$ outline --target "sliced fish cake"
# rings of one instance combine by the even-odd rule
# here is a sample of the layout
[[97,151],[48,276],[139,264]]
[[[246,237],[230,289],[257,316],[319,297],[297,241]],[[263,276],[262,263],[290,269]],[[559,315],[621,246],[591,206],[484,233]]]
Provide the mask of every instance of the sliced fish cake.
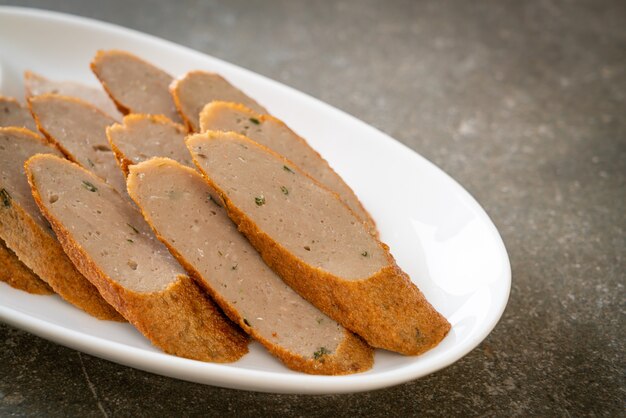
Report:
[[386,245],[378,241],[339,198],[296,167],[292,162],[249,139],[238,134],[211,131],[187,137],[186,143],[197,167],[225,204],[228,215],[259,252],[266,263],[302,296],[339,323],[363,337],[370,345],[409,355],[417,355],[435,346],[443,339],[450,329],[448,321],[433,308],[405,273],[397,266]]
[[181,121],[169,91],[169,86],[173,78],[164,71],[128,52],[117,50],[99,50],[91,63],[91,69],[100,81],[104,89],[115,103],[119,110],[124,114],[132,113],[161,114],[176,122]]
[[372,368],[373,351],[362,341],[301,297],[281,280],[263,261],[259,255],[211,196],[210,188],[196,171],[168,159],[156,158],[130,167],[130,174],[127,179],[128,191],[157,235],[169,248],[179,261],[211,295],[227,314],[234,321],[292,369],[309,373],[329,375],[355,373]]
[[116,124],[107,128],[106,135],[117,159],[118,164],[127,176],[129,166],[153,157],[168,157],[185,165],[193,167],[191,157],[184,143],[186,132],[183,126],[175,123],[165,117],[158,115],[131,114],[124,117],[123,124]]
[[0,237],[19,259],[65,300],[97,318],[122,321],[122,317],[101,297],[98,291],[74,266],[55,237],[48,223],[43,217],[33,199],[23,167],[26,160],[36,154],[62,155],[59,151],[33,132],[22,128],[0,128]]
[[[4,281],[13,287],[34,294],[50,294],[52,292],[48,285],[36,276],[29,268],[25,266],[11,250],[6,247],[5,243],[0,240],[0,264],[3,268],[0,272],[0,281]],[[36,125],[29,111],[13,98],[0,96],[0,127],[22,127],[33,131],[37,131]]]
[[91,104],[76,98],[51,94],[45,94],[40,96],[35,96],[28,99],[29,106],[39,128],[51,142],[57,145],[70,160],[76,162],[100,176],[120,192],[124,194],[126,189],[124,177],[117,167],[116,159],[106,136],[106,128],[116,122],[115,120]]
[[138,211],[115,190],[98,177],[72,162],[50,155],[37,155],[28,160],[25,166],[35,201],[52,226],[65,251],[82,273],[90,279],[108,302],[112,305],[157,347],[170,354],[203,361],[222,362],[236,361],[247,352],[247,337],[233,324],[224,317],[175,260],[164,245],[158,241]]
[[209,130],[220,131],[230,131],[239,133],[262,145],[267,147],[290,160],[300,168],[330,190],[338,194],[344,202],[361,220],[365,222],[373,234],[378,235],[375,222],[364,208],[355,193],[331,167],[325,159],[318,153],[302,138],[281,121],[269,115],[262,115],[240,104],[223,102],[213,102],[206,105],[200,115],[200,124],[202,133]]
[[266,109],[218,74],[204,71],[191,71],[179,79],[173,81],[170,87],[170,90],[176,106],[180,114],[191,132],[199,132],[200,128],[199,115],[205,105],[214,101],[219,101],[240,103],[257,112],[264,114],[269,113]]
[[108,95],[100,88],[96,88],[79,83],[70,81],[59,81],[51,80],[31,71],[24,71],[24,79],[25,89],[27,98],[41,95],[49,93],[78,98],[93,105],[108,115],[118,120],[121,119],[121,115]]
[[36,133],[37,127],[28,109],[24,107],[15,99],[10,97],[0,96],[0,127],[22,127],[30,130]]

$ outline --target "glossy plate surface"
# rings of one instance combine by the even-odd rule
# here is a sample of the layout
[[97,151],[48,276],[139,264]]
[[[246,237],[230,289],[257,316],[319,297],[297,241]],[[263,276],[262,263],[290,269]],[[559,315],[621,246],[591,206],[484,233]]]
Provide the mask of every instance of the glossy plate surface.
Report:
[[217,72],[256,99],[310,142],[352,187],[377,222],[382,240],[388,244],[399,265],[409,274],[428,299],[452,324],[452,331],[438,347],[419,357],[406,357],[377,349],[374,368],[368,372],[349,376],[312,376],[291,371],[267,353],[261,345],[252,342],[249,354],[239,361],[228,365],[204,363],[167,355],[154,348],[130,325],[96,320],[67,304],[56,296],[33,296],[0,283],[0,320],[60,344],[125,365],[176,378],[213,385],[248,390],[289,393],[337,393],[363,391],[386,387],[415,379],[452,364],[478,345],[496,325],[507,303],[511,279],[509,259],[497,230],[479,204],[455,181],[421,156],[383,133],[344,113],[302,93],[236,66],[160,39],[116,26],[73,16],[29,9],[0,7],[0,94],[23,97],[21,73],[28,68],[52,79],[65,79],[98,85],[87,66],[97,49],[119,48],[131,51],[177,76],[189,70],[200,69]]

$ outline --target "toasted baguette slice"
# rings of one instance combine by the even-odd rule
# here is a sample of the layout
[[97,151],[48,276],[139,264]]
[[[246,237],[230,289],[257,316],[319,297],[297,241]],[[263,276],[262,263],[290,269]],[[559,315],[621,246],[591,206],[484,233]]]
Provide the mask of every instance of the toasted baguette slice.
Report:
[[176,106],[180,114],[191,132],[199,132],[200,126],[199,115],[205,105],[214,101],[219,101],[240,103],[257,112],[264,114],[269,113],[266,109],[218,74],[202,71],[190,71],[181,78],[173,81],[170,86],[170,90]]
[[83,276],[79,273],[63,251],[59,243],[54,236],[47,221],[43,218],[34,201],[23,168],[25,160],[38,153],[44,153],[61,156],[60,152],[36,134],[23,128],[0,128],[0,237],[18,258],[65,300],[97,318],[122,321],[122,317],[101,297],[97,289]]
[[107,94],[100,88],[96,88],[79,83],[70,81],[57,81],[48,79],[36,73],[29,71],[24,71],[24,83],[27,98],[50,93],[66,96],[75,97],[93,105],[108,115],[117,120],[121,120],[121,115]]
[[356,373],[371,368],[373,361],[373,350],[359,338],[325,315],[287,286],[265,263],[228,217],[225,210],[210,199],[210,188],[196,171],[165,158],[156,158],[131,167],[127,180],[129,193],[141,209],[144,217],[178,260],[211,295],[229,317],[292,369],[309,373],[330,375]]
[[210,131],[188,137],[186,141],[196,165],[224,202],[229,216],[260,253],[266,263],[300,294],[336,321],[360,335],[373,346],[410,355],[417,355],[437,345],[449,331],[450,325],[429,303],[408,277],[396,264],[387,247],[370,234],[366,227],[338,197],[301,171],[290,161],[268,149],[238,134]]
[[106,128],[116,122],[115,120],[91,104],[77,98],[50,94],[39,95],[28,99],[29,106],[41,132],[63,152],[67,158],[91,170],[105,180],[123,194],[126,190],[124,176],[119,171],[114,154],[111,149],[106,136]]
[[34,294],[48,295],[53,293],[52,289],[44,282],[40,279],[18,259],[16,255],[8,248],[2,240],[0,240],[0,280],[17,289],[22,290]]
[[374,221],[365,209],[353,191],[331,167],[325,159],[318,153],[302,138],[281,121],[269,115],[262,115],[240,104],[223,102],[213,102],[206,105],[200,115],[201,133],[209,130],[218,131],[230,131],[239,133],[289,159],[301,169],[333,192],[337,193],[344,202],[360,219],[366,223],[373,234],[378,235]]
[[175,123],[163,116],[157,115],[130,114],[124,117],[123,124],[116,124],[107,128],[106,134],[117,160],[125,175],[128,175],[128,166],[154,157],[167,157],[188,166],[194,166],[189,153],[184,143],[186,132],[183,126]]
[[35,200],[56,233],[65,251],[82,273],[92,281],[107,301],[112,305],[157,347],[170,354],[203,361],[228,362],[237,360],[247,352],[247,339],[243,333],[224,317],[188,276],[163,245],[156,238],[138,211],[115,190],[95,175],[69,161],[50,155],[37,155],[27,160],[25,167]]
[[103,51],[99,50],[91,63],[91,69],[100,81],[104,89],[115,103],[120,112],[124,114],[132,113],[161,114],[176,122],[181,121],[169,91],[169,86],[173,79],[169,74],[134,55],[124,51],[114,50]]
[[36,133],[37,128],[35,123],[27,108],[23,107],[18,101],[10,97],[0,96],[0,127],[22,127],[30,130]]

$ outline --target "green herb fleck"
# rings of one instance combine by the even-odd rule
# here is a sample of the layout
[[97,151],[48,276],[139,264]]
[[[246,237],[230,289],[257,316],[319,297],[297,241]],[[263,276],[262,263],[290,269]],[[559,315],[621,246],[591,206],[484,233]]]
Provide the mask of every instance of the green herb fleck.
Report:
[[231,270],[236,270],[238,266],[238,264],[234,264],[231,268]]
[[284,164],[283,169],[286,171],[291,173],[295,173],[291,168],[286,165],[285,166]]
[[261,196],[255,197],[255,202],[257,206],[261,206],[265,204],[266,201],[264,196],[262,194]]
[[94,167],[95,166],[93,162],[88,157],[87,161],[90,167]]
[[129,243],[133,243],[135,242],[131,239],[127,239],[127,240]]
[[207,200],[208,201],[209,201],[215,204],[216,206],[221,207],[221,204],[219,203],[213,198],[211,194],[206,194],[208,195]]
[[217,251],[220,256],[223,256],[223,253],[219,250]]
[[256,118],[249,118],[250,121],[255,124],[258,125],[260,124],[260,121]]
[[284,195],[288,195],[289,193],[289,189],[288,191],[287,187],[283,186],[281,186],[281,190]]
[[320,347],[320,349],[313,354],[315,360],[318,360],[323,361],[323,356],[332,353],[324,347]]
[[88,191],[92,192],[96,192],[97,190],[97,189],[92,183],[83,180],[82,183],[83,183],[83,187],[87,189]]
[[249,326],[250,328],[251,326],[249,322],[245,317],[243,320],[245,325]]
[[137,234],[139,234],[139,230],[129,223],[126,224]]
[[2,188],[0,191],[0,198],[4,207],[10,207],[11,205],[11,197],[9,193],[6,189]]
[[323,318],[317,318],[317,323],[320,324],[323,322]]
[[360,254],[364,257],[367,257],[368,256],[368,252],[366,251],[364,251]]

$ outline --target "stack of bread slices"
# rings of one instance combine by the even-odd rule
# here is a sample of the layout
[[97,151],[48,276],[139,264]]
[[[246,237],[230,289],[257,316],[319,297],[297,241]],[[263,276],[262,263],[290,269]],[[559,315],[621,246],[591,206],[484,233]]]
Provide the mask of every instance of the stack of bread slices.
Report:
[[265,108],[218,74],[195,70],[176,79],[159,68],[125,51],[98,51],[90,65],[103,88],[99,89],[25,72],[26,106],[11,98],[0,97],[0,256],[3,266],[1,280],[18,289],[37,294],[53,293],[100,320],[128,321],[153,343],[167,353],[200,361],[233,362],[244,356],[251,336],[289,368],[311,374],[339,375],[366,371],[374,365],[374,347],[416,356],[438,345],[451,328],[447,320],[435,310],[396,263],[385,244],[380,241],[375,223],[350,187],[309,144]]

